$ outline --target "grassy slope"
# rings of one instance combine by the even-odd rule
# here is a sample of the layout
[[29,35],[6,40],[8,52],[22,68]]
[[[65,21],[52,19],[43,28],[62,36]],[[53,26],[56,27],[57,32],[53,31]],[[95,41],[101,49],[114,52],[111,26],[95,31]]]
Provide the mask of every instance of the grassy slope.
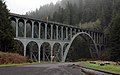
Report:
[[120,65],[109,65],[101,66],[98,64],[93,64],[86,62],[85,61],[85,66],[89,67],[90,68],[101,70],[110,71],[110,72],[119,73],[120,75]]

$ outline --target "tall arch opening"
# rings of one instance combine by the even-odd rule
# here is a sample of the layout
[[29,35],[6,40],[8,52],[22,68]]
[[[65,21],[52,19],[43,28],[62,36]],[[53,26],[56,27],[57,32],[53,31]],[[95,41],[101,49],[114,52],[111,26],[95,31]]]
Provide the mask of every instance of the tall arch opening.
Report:
[[91,58],[94,59],[98,58],[98,50],[97,46],[95,42],[89,34],[85,32],[81,32],[79,33],[78,33],[74,36],[73,37],[66,49],[65,54],[64,52],[64,56],[63,63],[66,59],[66,61],[77,61],[84,58],[84,59],[88,59],[90,56],[90,60]]
[[40,55],[41,53],[40,57],[42,61],[50,61],[51,57],[50,58],[51,54],[51,46],[48,42],[44,42],[41,46]]
[[16,52],[23,56],[24,54],[24,46],[22,42],[18,40],[14,40],[15,45],[16,49]]
[[35,61],[38,61],[38,52],[39,48],[37,43],[33,41],[32,41],[28,43],[26,47],[26,56],[31,59]]
[[29,19],[26,23],[26,37],[31,38],[32,36],[32,23]]
[[23,19],[19,19],[18,22],[18,36],[20,37],[24,37],[24,32],[25,24]]
[[14,36],[15,38],[16,28],[16,19],[13,17],[10,18],[11,21],[11,25],[14,31]]
[[53,55],[51,56],[54,56],[53,61],[60,62],[62,59],[62,52],[63,54],[61,44],[57,43],[56,42],[53,46]]
[[34,22],[34,38],[38,38],[39,36],[39,23],[38,22]]

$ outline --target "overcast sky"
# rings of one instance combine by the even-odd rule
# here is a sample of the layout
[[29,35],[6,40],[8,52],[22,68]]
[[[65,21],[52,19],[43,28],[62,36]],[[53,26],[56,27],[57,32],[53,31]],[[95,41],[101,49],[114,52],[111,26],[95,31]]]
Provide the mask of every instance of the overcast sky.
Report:
[[[8,6],[8,10],[9,9],[11,13],[24,14],[29,11],[31,11],[35,10],[35,9],[40,7],[41,6],[46,5],[44,4],[48,4],[52,2],[55,4],[58,0],[3,0],[5,1],[7,6]],[[59,0],[59,1],[60,1],[61,0]]]

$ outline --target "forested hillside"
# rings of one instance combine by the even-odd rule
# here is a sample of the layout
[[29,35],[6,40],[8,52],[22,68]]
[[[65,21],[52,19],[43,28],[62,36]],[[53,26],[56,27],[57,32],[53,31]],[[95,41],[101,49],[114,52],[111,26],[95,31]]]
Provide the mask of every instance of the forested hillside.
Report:
[[[63,1],[59,1],[54,5],[53,3],[45,5],[34,11],[28,12],[26,15],[31,17],[34,18],[45,20],[53,21],[75,26],[80,26],[80,28],[87,29],[98,30],[105,33],[107,37],[107,52],[103,52],[103,55],[105,55],[105,57],[109,57],[108,55],[110,54],[110,58],[107,58],[108,61],[108,59],[115,60],[120,60],[120,50],[119,46],[120,46],[119,42],[119,38],[120,32],[119,34],[120,25],[119,27],[120,22],[120,18],[117,16],[120,16],[120,0],[61,0]],[[117,34],[117,35],[115,34],[116,32]]]
[[[54,5],[53,3],[45,5],[34,11],[28,12],[26,15],[30,16],[34,18],[45,20],[48,19],[49,21],[53,21],[67,24],[72,25],[76,25],[76,26],[80,25],[84,27],[82,28],[84,28],[88,27],[86,28],[92,27],[90,28],[94,27],[93,23],[92,26],[88,26],[88,25],[92,25],[88,23],[101,21],[100,22],[101,29],[103,29],[107,27],[111,20],[114,15],[115,17],[115,14],[119,13],[120,9],[119,7],[120,5],[120,0],[63,0],[58,2]],[[87,25],[85,24],[83,23],[87,23]],[[85,25],[82,25],[83,24]]]

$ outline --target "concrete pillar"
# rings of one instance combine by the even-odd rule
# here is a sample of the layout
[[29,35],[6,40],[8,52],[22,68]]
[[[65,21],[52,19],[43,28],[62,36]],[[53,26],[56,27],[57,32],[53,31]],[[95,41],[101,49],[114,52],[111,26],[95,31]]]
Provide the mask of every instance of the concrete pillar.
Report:
[[61,26],[61,40],[63,40],[63,26]]
[[26,45],[24,45],[24,57],[26,57]]
[[47,39],[47,23],[45,23],[45,39]]
[[39,40],[41,36],[41,23],[39,23]]
[[78,34],[80,32],[79,28],[78,30]]
[[40,52],[41,48],[41,44],[39,44],[38,56],[38,60],[40,64],[41,58],[40,60],[41,56],[40,58],[41,53]]
[[76,33],[76,29],[74,29],[75,35]]
[[53,38],[53,25],[51,25],[51,41]]
[[66,27],[66,40],[68,40],[68,27]]
[[58,26],[56,24],[56,38],[58,41]]
[[70,39],[72,39],[72,28],[70,28]]
[[26,38],[26,24],[27,20],[24,20],[25,27],[24,28],[24,38]]
[[18,19],[16,17],[16,39],[18,36]]
[[64,57],[63,48],[64,45],[61,45],[61,59],[63,60]]
[[51,64],[53,61],[53,45],[51,45]]
[[34,38],[34,21],[32,21],[32,38]]

